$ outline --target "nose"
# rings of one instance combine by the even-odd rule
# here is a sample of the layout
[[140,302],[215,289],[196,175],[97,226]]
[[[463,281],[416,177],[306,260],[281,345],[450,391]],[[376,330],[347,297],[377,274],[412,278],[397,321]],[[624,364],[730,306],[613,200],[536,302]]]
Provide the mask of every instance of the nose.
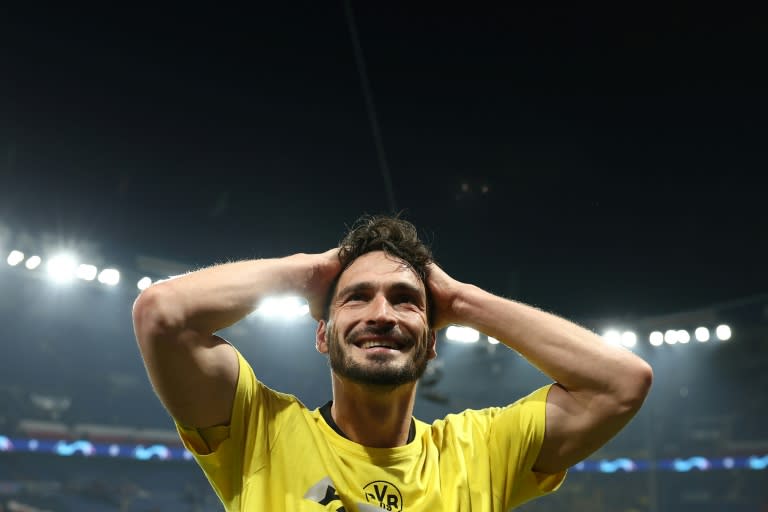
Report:
[[366,323],[370,325],[374,325],[395,324],[396,322],[394,309],[387,298],[381,294],[377,294],[370,303],[368,317]]

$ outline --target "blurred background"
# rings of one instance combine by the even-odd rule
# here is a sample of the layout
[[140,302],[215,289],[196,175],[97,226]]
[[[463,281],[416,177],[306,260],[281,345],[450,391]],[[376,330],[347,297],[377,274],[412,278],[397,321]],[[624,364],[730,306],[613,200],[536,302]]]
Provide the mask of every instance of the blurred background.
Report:
[[[363,213],[399,212],[418,227],[444,269],[458,279],[570,318],[649,361],[656,378],[646,405],[631,424],[605,447],[572,470],[561,491],[520,508],[531,511],[768,511],[768,288],[765,192],[761,178],[768,166],[766,138],[765,14],[665,8],[659,11],[485,6],[371,5],[347,1],[226,8],[8,7],[0,22],[5,37],[0,88],[0,511],[204,511],[222,509],[201,472],[179,444],[169,418],[151,391],[133,336],[130,315],[132,300],[151,282],[222,261],[324,251]],[[439,355],[421,382],[415,415],[426,422],[463,409],[510,403],[549,380],[518,355],[481,333],[455,328],[439,333]],[[222,333],[248,357],[261,381],[296,396],[313,409],[331,396],[327,363],[314,349],[314,325],[301,302],[285,298],[264,303],[254,314]]]

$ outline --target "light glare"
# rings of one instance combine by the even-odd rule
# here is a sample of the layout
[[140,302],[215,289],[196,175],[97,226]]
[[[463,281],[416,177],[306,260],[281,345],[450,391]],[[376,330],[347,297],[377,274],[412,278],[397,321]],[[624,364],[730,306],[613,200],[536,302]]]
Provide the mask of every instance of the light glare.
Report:
[[55,282],[63,283],[72,280],[74,276],[76,263],[72,256],[64,254],[54,256],[49,261],[46,268],[49,275]]
[[608,329],[610,330],[605,331],[603,335],[604,340],[610,344],[616,345],[620,344],[621,340],[621,335],[618,331],[613,329]]
[[651,345],[656,347],[661,346],[664,342],[664,334],[659,331],[655,331],[650,334],[649,339]]
[[499,340],[490,336],[488,336],[488,342],[493,345],[499,344],[500,343]]
[[149,287],[152,283],[152,282],[151,278],[145,276],[145,277],[141,278],[137,283],[137,288],[142,291]]
[[664,341],[668,344],[672,345],[677,343],[678,339],[677,337],[678,335],[678,331],[669,329],[671,330],[667,330],[664,334]]
[[98,272],[97,267],[89,264],[80,264],[75,272],[76,277],[83,280],[90,281],[94,280],[96,277]]
[[635,333],[631,331],[624,331],[621,336],[621,344],[626,347],[630,348],[635,346],[637,342],[637,337]]
[[257,314],[264,317],[274,318],[291,319],[307,315],[309,312],[309,306],[300,297],[292,296],[284,297],[272,297],[264,299],[256,310]]
[[716,327],[716,335],[719,340],[724,341],[729,340],[732,335],[731,328],[725,324],[721,324]]
[[41,256],[33,255],[26,260],[25,265],[27,269],[32,270],[36,269],[41,264],[42,260],[40,257]]
[[98,281],[102,283],[110,286],[114,286],[118,284],[120,280],[120,274],[118,270],[109,268],[101,271],[98,276]]
[[709,341],[710,337],[710,333],[708,328],[704,327],[698,327],[695,331],[695,337],[697,341],[701,342],[705,342]]
[[690,340],[690,336],[687,330],[678,330],[677,333],[677,339],[679,343],[683,344],[687,344]]
[[16,250],[12,250],[7,257],[7,261],[8,265],[12,266],[16,266],[24,260],[25,256],[23,252]]
[[452,325],[446,329],[446,339],[460,343],[476,343],[479,339],[480,333],[476,330],[468,327]]

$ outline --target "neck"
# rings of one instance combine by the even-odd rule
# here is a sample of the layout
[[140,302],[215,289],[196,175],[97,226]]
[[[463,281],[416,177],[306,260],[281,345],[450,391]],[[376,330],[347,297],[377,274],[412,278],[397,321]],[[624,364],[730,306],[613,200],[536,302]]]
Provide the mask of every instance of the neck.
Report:
[[342,379],[332,372],[333,395],[332,416],[338,426],[350,440],[367,447],[376,448],[389,448],[406,445],[415,401],[416,382],[393,388],[382,388],[372,387]]

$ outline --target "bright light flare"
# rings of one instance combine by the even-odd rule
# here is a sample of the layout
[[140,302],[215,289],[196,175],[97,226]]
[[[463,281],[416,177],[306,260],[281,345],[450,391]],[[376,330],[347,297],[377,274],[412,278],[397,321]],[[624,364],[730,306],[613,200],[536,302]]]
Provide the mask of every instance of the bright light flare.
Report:
[[621,343],[624,347],[631,348],[636,346],[637,341],[637,337],[635,333],[631,331],[626,331],[621,334]]
[[152,283],[152,282],[151,278],[145,276],[145,277],[141,278],[137,283],[137,288],[142,291],[148,288]]
[[664,342],[664,334],[659,331],[655,331],[651,333],[649,337],[649,341],[651,345],[656,347],[661,346]]
[[490,344],[495,345],[500,343],[499,340],[490,336],[487,336],[489,345]]
[[75,272],[76,277],[80,279],[88,281],[92,281],[96,278],[98,271],[97,267],[89,264],[80,264]]
[[672,345],[677,343],[678,341],[678,332],[679,331],[670,329],[670,330],[665,331],[664,336],[664,341],[668,344]]
[[8,265],[12,266],[16,266],[24,260],[25,256],[23,252],[16,250],[12,250],[7,257],[7,261]]
[[479,340],[480,334],[478,331],[469,327],[451,325],[446,330],[446,339],[452,341],[459,343],[475,343]]
[[290,296],[284,297],[273,297],[264,299],[254,313],[264,317],[272,318],[291,319],[306,316],[309,312],[309,305],[299,297]]
[[709,341],[710,337],[710,332],[708,328],[704,327],[698,327],[694,333],[696,340],[700,342],[705,342]]
[[682,344],[686,344],[690,342],[690,335],[687,330],[678,330],[677,333],[677,338],[678,342]]
[[726,341],[730,339],[732,335],[731,329],[727,324],[722,324],[717,326],[715,332],[718,339],[722,341]]
[[610,344],[615,345],[619,345],[621,342],[621,335],[618,330],[613,329],[609,329],[604,332],[603,336],[604,340]]
[[36,255],[33,255],[27,259],[25,263],[25,267],[30,270],[33,270],[39,267],[42,261],[41,257]]
[[98,281],[103,284],[111,286],[114,286],[118,284],[120,280],[120,272],[116,269],[108,268],[102,270],[98,275]]
[[73,280],[75,273],[76,263],[73,257],[67,254],[59,254],[50,259],[46,267],[48,274],[52,280],[58,283],[63,283]]

